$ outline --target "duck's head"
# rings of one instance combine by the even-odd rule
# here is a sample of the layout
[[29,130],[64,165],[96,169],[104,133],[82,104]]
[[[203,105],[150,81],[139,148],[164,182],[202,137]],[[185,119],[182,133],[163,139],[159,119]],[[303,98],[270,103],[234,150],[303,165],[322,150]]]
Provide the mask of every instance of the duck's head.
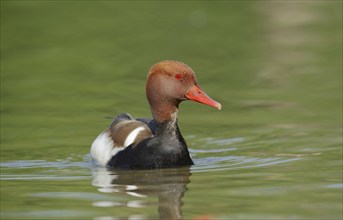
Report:
[[187,100],[195,101],[201,103],[214,107],[220,110],[221,108],[221,104],[210,98],[200,87],[197,82],[194,71],[190,67],[183,63],[178,61],[167,60],[156,63],[149,70],[146,88],[146,94],[155,120],[162,122],[170,119],[173,113],[177,111],[180,102]]

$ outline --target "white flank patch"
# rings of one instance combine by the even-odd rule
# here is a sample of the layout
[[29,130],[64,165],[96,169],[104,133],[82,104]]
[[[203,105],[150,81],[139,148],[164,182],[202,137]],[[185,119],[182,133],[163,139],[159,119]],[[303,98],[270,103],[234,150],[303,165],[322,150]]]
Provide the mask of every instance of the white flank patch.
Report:
[[130,133],[125,140],[124,145],[124,147],[126,147],[133,143],[139,133],[140,132],[146,128],[142,126],[139,127],[135,128],[134,130],[130,132]]
[[112,139],[107,131],[105,131],[98,135],[98,136],[93,142],[91,148],[91,152],[90,152],[92,157],[96,162],[96,163],[100,165],[105,166],[107,163],[115,154],[124,149],[123,147],[115,147]]

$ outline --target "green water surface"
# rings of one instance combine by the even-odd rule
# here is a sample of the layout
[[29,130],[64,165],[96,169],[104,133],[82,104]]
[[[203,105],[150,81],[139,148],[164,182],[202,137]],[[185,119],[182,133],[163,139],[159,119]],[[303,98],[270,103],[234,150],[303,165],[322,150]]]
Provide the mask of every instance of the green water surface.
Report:
[[[9,1],[1,0],[1,201],[1,219],[200,219],[342,219],[342,1],[79,1]],[[112,122],[110,118],[122,112],[128,112],[137,117],[150,117],[150,110],[145,97],[146,73],[153,63],[167,59],[181,60],[193,68],[202,87],[210,96],[222,103],[222,111],[192,102],[181,103],[179,124],[196,164],[190,168],[143,171],[108,170],[94,165],[89,155],[90,146],[95,137]]]

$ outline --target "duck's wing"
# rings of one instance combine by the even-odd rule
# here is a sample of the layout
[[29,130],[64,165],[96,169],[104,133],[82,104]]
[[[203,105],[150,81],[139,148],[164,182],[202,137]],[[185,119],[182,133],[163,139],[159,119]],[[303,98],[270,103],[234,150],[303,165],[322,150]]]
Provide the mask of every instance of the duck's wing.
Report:
[[138,143],[145,139],[153,136],[153,134],[147,123],[144,122],[136,119],[130,115],[126,113],[123,113],[117,116],[117,117],[112,123],[109,128],[112,140],[114,141],[115,146],[120,147],[126,147],[132,144],[136,145]]
[[108,129],[99,134],[92,144],[91,150],[91,154],[93,158],[98,164],[102,165],[106,165],[109,160],[116,154],[120,151],[131,145],[135,145],[145,139],[153,136],[153,133],[149,126],[146,122],[136,119],[130,115],[126,113],[122,113],[115,118],[112,122]]

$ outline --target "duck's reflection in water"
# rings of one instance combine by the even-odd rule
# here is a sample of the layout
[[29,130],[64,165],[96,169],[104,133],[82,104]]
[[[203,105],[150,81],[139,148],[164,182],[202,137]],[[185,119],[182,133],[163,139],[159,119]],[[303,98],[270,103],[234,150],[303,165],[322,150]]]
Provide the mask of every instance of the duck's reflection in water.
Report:
[[[160,219],[182,219],[182,212],[181,208],[182,204],[181,200],[187,190],[187,185],[190,181],[190,168],[188,167],[164,169],[148,170],[125,170],[109,169],[101,167],[97,167],[92,170],[94,178],[92,182],[92,185],[96,186],[100,192],[109,193],[127,194],[136,197],[158,197],[158,207],[157,207]],[[144,202],[140,202],[136,200],[134,201],[130,201],[123,203],[101,202],[92,203],[96,206],[115,206],[138,207],[143,207],[145,206]]]

